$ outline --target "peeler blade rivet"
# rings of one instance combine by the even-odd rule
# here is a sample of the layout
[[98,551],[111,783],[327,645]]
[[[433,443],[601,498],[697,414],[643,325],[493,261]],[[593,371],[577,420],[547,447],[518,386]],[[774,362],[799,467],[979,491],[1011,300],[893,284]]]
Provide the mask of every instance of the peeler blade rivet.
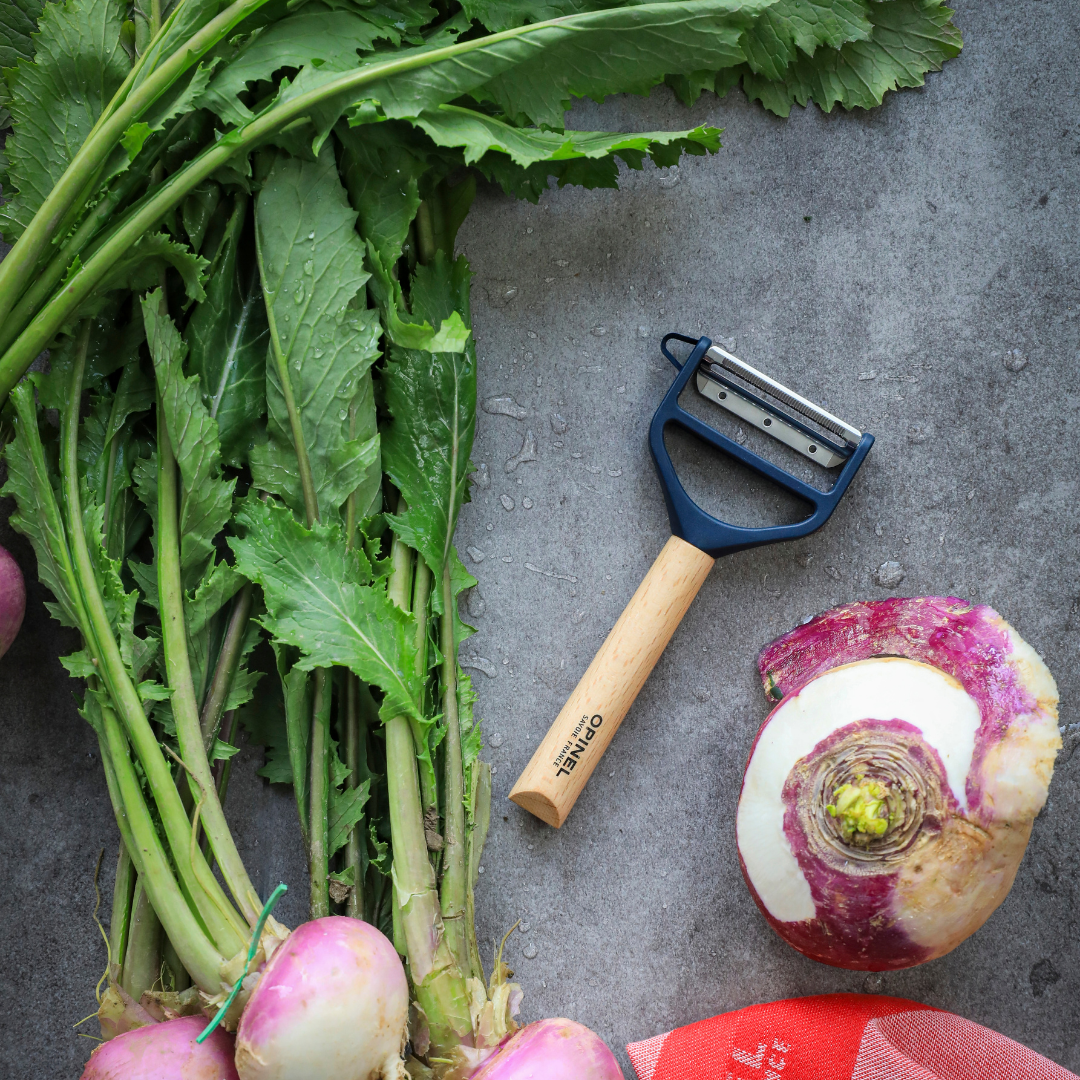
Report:
[[771,418],[766,418],[764,421],[764,425],[767,426],[771,426],[772,422]]
[[809,453],[816,453],[818,448],[815,444],[811,444],[808,448]]
[[728,394],[724,391],[720,391],[718,395],[720,399],[726,399],[727,395]]

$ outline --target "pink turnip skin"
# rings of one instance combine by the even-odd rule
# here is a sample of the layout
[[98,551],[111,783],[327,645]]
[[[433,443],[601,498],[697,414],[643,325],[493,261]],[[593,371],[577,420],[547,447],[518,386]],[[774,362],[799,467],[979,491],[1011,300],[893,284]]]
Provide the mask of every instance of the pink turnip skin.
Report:
[[82,1080],[237,1080],[233,1038],[219,1027],[200,1045],[195,1041],[207,1024],[206,1017],[191,1016],[128,1031],[96,1047],[82,1075]]
[[494,1056],[487,1059],[469,1080],[622,1080],[623,1074],[614,1056],[602,1040],[586,1027],[567,1019],[552,1018],[539,1021],[524,1027],[508,1039]]
[[334,1080],[407,1080],[400,1054],[405,1044],[409,1005],[408,986],[403,966],[392,944],[374,926],[356,919],[332,916],[302,924],[279,946],[264,969],[242,1015],[236,1038],[236,1065],[240,1080],[313,1080],[324,1077]]
[[26,596],[24,578],[18,565],[6,549],[0,546],[0,656],[4,655],[16,637],[22,624],[25,612]]
[[[851,604],[826,612],[767,646],[758,660],[767,695],[781,702],[760,729],[750,760],[773,719],[826,673],[896,657],[930,666],[963,690],[977,708],[969,768],[958,790],[947,781],[945,764],[917,727],[891,716],[872,716],[838,729],[793,768],[783,788],[783,833],[813,897],[815,917],[801,920],[777,919],[768,896],[760,894],[740,850],[740,862],[756,903],[774,929],[799,951],[823,963],[866,971],[904,968],[944,955],[980,927],[1008,893],[1025,851],[1034,818],[1044,804],[1060,739],[1057,724],[1057,694],[1053,679],[1038,656],[994,610],[954,598],[926,597]],[[822,857],[823,845],[813,834],[810,806],[815,769],[844,743],[856,749],[875,740],[892,751],[902,746],[926,790],[928,811],[919,828],[876,871],[872,861],[853,874],[844,858]]]

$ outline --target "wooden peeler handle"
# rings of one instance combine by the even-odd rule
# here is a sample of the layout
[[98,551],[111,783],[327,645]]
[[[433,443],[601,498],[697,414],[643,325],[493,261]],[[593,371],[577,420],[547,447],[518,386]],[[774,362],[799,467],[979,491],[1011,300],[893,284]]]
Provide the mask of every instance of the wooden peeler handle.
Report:
[[665,545],[511,791],[509,798],[549,825],[560,828],[713,565],[714,558],[674,535]]

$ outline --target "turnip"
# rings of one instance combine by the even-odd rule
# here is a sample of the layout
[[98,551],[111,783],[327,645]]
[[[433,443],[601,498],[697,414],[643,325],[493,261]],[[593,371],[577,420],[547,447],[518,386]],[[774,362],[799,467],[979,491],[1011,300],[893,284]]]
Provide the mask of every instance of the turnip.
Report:
[[25,612],[25,585],[22,573],[17,563],[7,550],[0,546],[0,656],[4,655],[18,634]]
[[357,919],[334,916],[311,921],[299,927],[277,950],[263,971],[243,1013],[237,1034],[236,1065],[241,1080],[305,1080],[315,1075],[355,1080],[400,1080],[405,1077],[401,1056],[407,1037],[409,990],[402,963],[390,942],[374,927]]
[[1059,739],[1056,684],[1042,660],[994,610],[953,598],[926,597],[851,604],[822,614],[766,647],[758,661],[768,695],[780,702],[760,729],[746,768],[736,819],[740,862],[754,899],[772,927],[796,949],[821,962],[852,969],[889,970],[912,966],[946,954],[980,927],[1006,896],[1021,862],[1034,819],[1045,803]]
[[519,1030],[506,1041],[496,1054],[485,1061],[477,1071],[471,1074],[470,1080],[622,1080],[622,1072],[615,1058],[604,1042],[586,1027],[567,1019],[552,1018],[533,1023]]
[[96,1048],[82,1073],[82,1080],[237,1080],[237,1072],[233,1062],[234,1048],[232,1037],[218,1027],[201,1045],[195,1041],[207,1023],[202,1016],[189,1016],[128,1031]]

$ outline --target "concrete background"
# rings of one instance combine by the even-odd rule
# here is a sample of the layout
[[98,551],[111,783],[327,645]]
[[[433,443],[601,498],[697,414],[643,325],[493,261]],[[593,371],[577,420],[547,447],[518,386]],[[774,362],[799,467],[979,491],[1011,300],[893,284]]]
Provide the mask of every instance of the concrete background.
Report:
[[[523,420],[481,411],[474,459],[490,476],[462,517],[457,546],[481,585],[469,602],[479,633],[462,648],[476,682],[495,773],[495,811],[478,898],[478,932],[488,944],[521,918],[507,955],[526,991],[525,1018],[566,1014],[599,1031],[631,1074],[622,1045],[739,1006],[800,994],[863,989],[909,997],[964,1014],[1080,1071],[1080,930],[1077,911],[1078,811],[1080,544],[1077,539],[1080,292],[1078,251],[1080,8],[1068,0],[957,3],[966,49],[922,90],[892,95],[873,113],[825,116],[813,108],[779,122],[736,92],[685,111],[666,92],[576,109],[573,126],[648,130],[711,123],[726,128],[720,155],[624,176],[622,191],[550,191],[536,208],[485,190],[460,236],[474,269],[481,400],[510,395],[527,411]],[[738,872],[732,824],[742,766],[766,706],[754,673],[758,648],[808,615],[838,602],[889,595],[871,576],[886,559],[903,565],[899,594],[952,593],[995,605],[1046,659],[1060,686],[1066,746],[1014,890],[984,928],[947,957],[907,972],[872,977],[823,967],[796,954],[765,926]],[[729,340],[740,355],[879,437],[870,458],[827,528],[800,544],[742,553],[718,563],[563,830],[549,830],[504,797],[669,533],[645,443],[647,421],[673,376],[656,343],[668,329]],[[0,666],[0,923],[4,928],[0,1072],[12,1079],[76,1075],[91,1046],[70,1026],[91,1010],[105,952],[92,921],[94,864],[104,847],[107,898],[116,842],[93,739],[73,709],[70,684],[56,659],[73,645],[46,615],[35,582],[22,635]],[[290,800],[253,778],[257,755],[245,750],[228,802],[258,889],[290,881],[283,920],[300,921],[305,890]],[[697,471],[750,524],[784,509],[712,467]],[[4,525],[0,533],[33,582],[33,557]],[[505,470],[532,431],[538,459]]]

